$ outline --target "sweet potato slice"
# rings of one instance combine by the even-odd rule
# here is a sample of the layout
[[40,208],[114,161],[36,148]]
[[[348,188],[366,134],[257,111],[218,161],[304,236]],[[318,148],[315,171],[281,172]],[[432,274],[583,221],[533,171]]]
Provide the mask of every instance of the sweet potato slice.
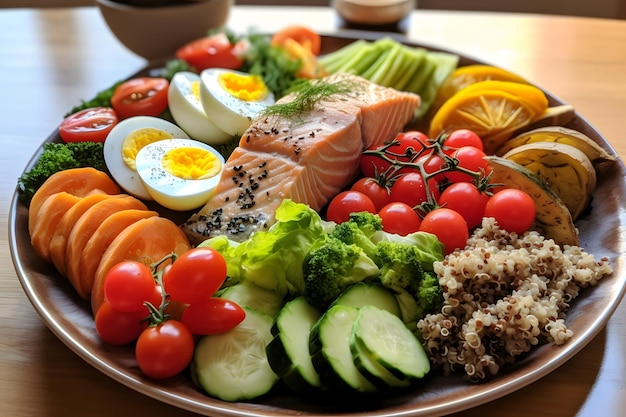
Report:
[[82,251],[79,262],[80,266],[80,276],[77,282],[77,290],[80,294],[84,294],[90,296],[93,285],[95,274],[102,256],[115,238],[126,228],[137,221],[151,217],[158,216],[157,212],[149,210],[128,209],[116,212],[107,217],[97,228],[86,243]]
[[53,236],[59,221],[68,210],[82,198],[63,191],[50,195],[41,205],[37,217],[34,221],[34,225],[31,235],[31,243],[35,251],[40,257],[48,262],[51,262],[49,250],[50,242]]
[[90,167],[84,168],[76,168],[58,172],[49,177],[34,194],[29,207],[29,232],[32,236],[34,227],[39,214],[40,207],[48,197],[62,191],[79,197],[83,197],[96,192],[108,194],[116,194],[120,193],[120,188],[106,173]]
[[70,233],[66,244],[65,261],[65,266],[68,279],[82,298],[88,299],[90,294],[91,288],[84,290],[80,285],[81,268],[80,261],[83,249],[90,238],[103,221],[112,214],[119,211],[129,209],[140,209],[147,210],[147,206],[135,197],[128,195],[119,195],[119,197],[105,199],[88,208],[78,219],[74,225]]
[[[95,315],[104,300],[104,280],[108,271],[119,262],[130,259],[139,260],[149,264],[160,260],[167,255],[173,252],[179,255],[192,248],[186,236],[178,226],[172,220],[162,217],[151,217],[136,222],[124,229],[111,243],[103,255],[97,269],[91,295],[92,312]],[[168,264],[163,262],[162,267]]]
[[65,261],[65,256],[68,239],[73,227],[83,213],[93,205],[108,198],[114,198],[110,195],[101,193],[96,193],[84,197],[70,208],[60,219],[50,242],[49,249],[51,261],[62,276],[67,276]]

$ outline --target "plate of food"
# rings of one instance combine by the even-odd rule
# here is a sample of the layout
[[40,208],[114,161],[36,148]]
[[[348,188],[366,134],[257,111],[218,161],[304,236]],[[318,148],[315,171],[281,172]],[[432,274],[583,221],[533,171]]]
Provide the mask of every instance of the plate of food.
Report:
[[[603,329],[624,295],[622,235],[626,195],[623,164],[605,137],[571,106],[519,76],[459,54],[409,42],[401,37],[356,31],[328,37],[300,31],[279,36],[254,35],[232,48],[254,47],[254,60],[220,60],[231,69],[202,68],[195,46],[173,59],[135,74],[83,105],[99,122],[101,139],[80,140],[81,121],[74,108],[28,163],[12,201],[9,224],[11,253],[22,288],[48,327],[77,355],[106,375],[136,391],[185,410],[213,416],[339,415],[362,416],[405,415],[428,417],[454,413],[494,400],[535,382],[568,361]],[[210,326],[187,313],[197,302],[195,286],[183,296],[169,281],[188,262],[187,276],[199,269],[185,255],[200,247],[221,254],[223,273],[215,263],[207,268],[220,277],[206,298],[231,300],[237,314]],[[153,267],[146,311],[133,311],[132,336],[115,331],[130,320],[108,322],[101,310],[117,308],[110,271],[129,259]],[[173,320],[182,323],[191,336],[191,353],[173,373],[145,365],[138,348],[145,333]],[[455,184],[472,184],[480,197],[467,212],[450,195]],[[358,200],[338,199],[366,177],[387,193],[380,201],[361,187]],[[291,78],[272,73],[274,47],[291,53]],[[65,169],[56,179],[40,162],[82,159],[90,162]],[[136,90],[158,92],[148,107],[134,106],[127,98]],[[181,181],[197,167],[191,161],[202,161],[201,176]],[[166,368],[184,355],[180,354],[165,358]],[[36,186],[25,180],[38,174]],[[146,314],[156,321],[144,326]],[[202,190],[189,186],[202,181]],[[225,37],[210,42],[233,42]]]

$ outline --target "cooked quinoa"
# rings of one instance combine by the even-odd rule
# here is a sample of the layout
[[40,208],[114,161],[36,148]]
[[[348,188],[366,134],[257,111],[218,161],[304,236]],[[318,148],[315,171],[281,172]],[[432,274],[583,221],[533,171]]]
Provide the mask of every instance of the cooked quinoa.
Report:
[[514,362],[519,355],[529,351],[535,345],[543,343],[564,344],[573,334],[566,326],[565,317],[571,301],[577,297],[581,288],[596,285],[603,276],[613,272],[607,258],[597,260],[578,246],[561,246],[533,231],[521,236],[499,229],[494,220],[487,218],[469,239],[466,248],[450,254],[441,262],[435,263],[434,267],[444,292],[445,301],[440,313],[428,315],[417,323],[417,331],[423,338],[425,347],[435,368],[440,368],[444,374],[463,371],[472,380],[479,381],[497,373],[502,365]]

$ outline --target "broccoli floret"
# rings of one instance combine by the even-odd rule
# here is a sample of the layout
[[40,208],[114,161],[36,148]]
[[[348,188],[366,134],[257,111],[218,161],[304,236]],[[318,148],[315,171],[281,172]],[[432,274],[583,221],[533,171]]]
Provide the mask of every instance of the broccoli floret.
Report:
[[73,168],[92,167],[106,172],[106,167],[103,155],[103,144],[94,142],[72,142],[67,144],[61,143],[48,143],[44,144],[42,152],[37,161],[31,169],[21,175],[18,180],[18,192],[20,201],[29,205],[33,195],[46,180],[54,173]]
[[378,215],[367,212],[362,212],[358,213],[352,213],[349,220],[335,226],[331,232],[331,236],[336,238],[347,244],[355,244],[365,252],[368,257],[372,258],[375,256],[376,244],[371,239],[375,232],[382,230],[382,219]]
[[329,236],[316,243],[308,254],[304,264],[304,272],[306,295],[309,302],[319,309],[324,310],[338,297],[341,292],[352,284],[374,278],[378,275],[379,269],[373,260],[367,256],[363,250],[354,244],[347,244],[334,237]]
[[437,276],[433,273],[425,272],[422,278],[415,286],[409,286],[409,291],[414,294],[418,306],[417,317],[422,318],[428,314],[438,312],[443,305],[444,299],[443,294],[443,290],[440,285]]
[[380,274],[379,278],[382,284],[390,289],[399,288],[404,289],[420,281],[424,273],[418,253],[413,245],[389,241],[381,241],[376,246],[375,254],[373,258],[380,269]]

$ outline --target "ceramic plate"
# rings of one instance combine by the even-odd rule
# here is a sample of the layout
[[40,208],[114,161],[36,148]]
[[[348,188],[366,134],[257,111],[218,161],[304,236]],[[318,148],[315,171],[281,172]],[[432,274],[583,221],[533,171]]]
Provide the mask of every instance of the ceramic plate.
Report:
[[[144,378],[135,363],[132,348],[108,346],[100,342],[96,334],[89,305],[78,297],[65,279],[61,278],[51,266],[39,258],[31,247],[27,225],[28,209],[13,198],[9,220],[10,248],[16,271],[25,292],[45,323],[66,345],[87,362],[105,374],[134,390],[172,405],[204,415],[219,416],[274,416],[305,415],[387,416],[395,415],[412,416],[436,416],[453,413],[485,403],[517,390],[544,376],[564,363],[589,343],[604,326],[617,307],[625,290],[623,254],[626,248],[623,236],[618,232],[626,227],[626,194],[624,177],[625,168],[621,159],[609,171],[600,173],[590,215],[576,222],[580,232],[581,246],[597,257],[608,256],[614,268],[614,274],[602,280],[597,287],[586,289],[572,306],[567,322],[575,336],[564,346],[543,345],[534,350],[513,366],[505,367],[497,378],[480,384],[467,383],[460,376],[446,377],[432,376],[412,392],[376,401],[346,401],[340,405],[305,399],[278,387],[269,395],[253,402],[241,403],[222,402],[202,394],[185,374],[161,383]],[[615,155],[615,152],[603,136],[580,115],[576,115],[567,126],[585,133]],[[327,53],[360,38],[373,39],[375,34],[349,31],[345,36],[324,37],[323,44]],[[460,65],[477,63],[462,55]],[[563,104],[559,99],[547,93],[552,104]],[[54,132],[47,141],[58,141],[58,135]],[[33,156],[30,166],[36,160],[38,154]]]

